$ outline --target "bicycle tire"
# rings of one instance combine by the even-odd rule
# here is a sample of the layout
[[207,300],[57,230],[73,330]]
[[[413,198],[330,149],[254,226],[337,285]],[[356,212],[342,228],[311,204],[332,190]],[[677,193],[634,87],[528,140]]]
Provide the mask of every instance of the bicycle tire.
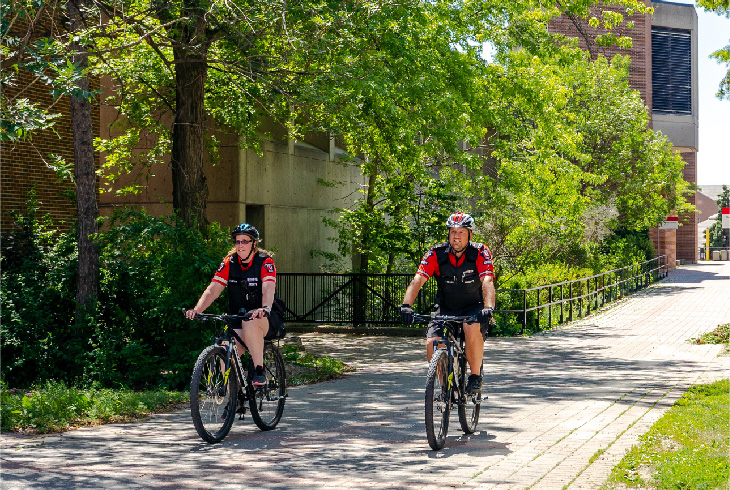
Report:
[[271,343],[266,343],[264,347],[264,367],[266,378],[266,384],[262,386],[251,386],[249,401],[252,417],[256,425],[262,430],[266,431],[274,429],[279,422],[283,414],[286,397],[286,373],[283,358],[278,348]]
[[[474,395],[465,394],[458,404],[458,414],[461,427],[465,434],[471,434],[475,432],[479,419],[481,401],[476,401],[481,399],[481,391]],[[460,385],[465,392],[466,389],[466,365],[465,361],[460,373]]]
[[203,440],[209,443],[217,443],[223,440],[230,431],[235,417],[238,387],[238,378],[232,370],[226,381],[225,368],[226,351],[223,347],[212,345],[203,350],[196,361],[193,371],[190,388],[190,402],[191,414],[196,431]]
[[450,383],[444,382],[453,374],[448,371],[448,354],[445,349],[438,349],[434,353],[430,363],[427,378],[425,398],[425,421],[428,443],[433,450],[438,450],[444,447],[448,431],[451,393]]

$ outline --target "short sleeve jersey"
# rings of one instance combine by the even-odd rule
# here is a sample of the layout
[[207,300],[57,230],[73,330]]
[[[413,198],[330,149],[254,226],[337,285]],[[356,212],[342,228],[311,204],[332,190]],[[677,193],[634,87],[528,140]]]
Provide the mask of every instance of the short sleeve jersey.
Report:
[[[477,271],[480,278],[485,275],[489,275],[494,279],[493,257],[491,251],[486,245],[479,243],[471,242],[470,245],[476,247],[478,251],[478,257],[476,263]],[[427,278],[427,279],[440,274],[439,267],[434,249],[433,248],[423,256],[417,272]],[[453,266],[458,267],[464,262],[467,254],[463,254],[458,258],[449,250],[448,258]]]
[[[255,261],[253,260],[248,263],[243,263],[239,255],[235,253],[230,256],[226,257],[217,270],[212,280],[224,286],[228,285],[230,266],[230,260],[237,260],[241,266],[241,269],[245,271],[249,269]],[[262,263],[260,274],[262,284],[268,282],[276,282],[276,270],[274,262],[271,257],[267,257]]]

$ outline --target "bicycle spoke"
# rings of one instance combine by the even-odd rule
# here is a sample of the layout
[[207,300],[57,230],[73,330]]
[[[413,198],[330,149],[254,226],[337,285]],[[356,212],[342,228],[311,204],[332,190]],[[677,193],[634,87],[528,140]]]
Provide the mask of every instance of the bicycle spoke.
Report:
[[254,421],[261,430],[271,430],[277,425],[282,415],[286,396],[286,379],[283,360],[279,351],[273,344],[267,343],[264,349],[264,363],[266,382],[263,386],[253,388],[253,396],[250,405]]
[[237,384],[236,376],[227,376],[224,370],[226,352],[222,347],[212,346],[204,350],[196,363],[191,381],[190,396],[191,414],[197,432],[206,442],[218,442],[226,436],[232,424],[235,415]]

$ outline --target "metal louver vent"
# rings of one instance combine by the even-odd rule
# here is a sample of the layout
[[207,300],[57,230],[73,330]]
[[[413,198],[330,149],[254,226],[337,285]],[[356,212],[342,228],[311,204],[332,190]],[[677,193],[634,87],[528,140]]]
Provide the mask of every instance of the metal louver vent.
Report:
[[691,53],[691,31],[684,30],[654,27],[652,33],[652,110],[656,113],[679,114],[691,114],[692,103],[691,70],[692,66]]

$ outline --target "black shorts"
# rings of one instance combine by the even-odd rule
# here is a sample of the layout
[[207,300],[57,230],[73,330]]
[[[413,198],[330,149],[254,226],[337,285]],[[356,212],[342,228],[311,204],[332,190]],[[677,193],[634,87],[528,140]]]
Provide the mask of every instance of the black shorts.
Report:
[[[460,316],[476,316],[483,308],[482,304],[478,304],[473,306],[459,310],[450,310],[440,307],[435,310],[435,314],[439,315]],[[436,337],[443,337],[443,322],[431,321],[428,325],[426,336],[427,338]]]
[[269,328],[267,334],[265,335],[265,339],[268,340],[279,338],[283,338],[285,334],[284,324],[283,319],[277,312],[271,311],[268,318],[269,322]]
[[[277,312],[271,311],[268,317],[268,330],[264,337],[265,340],[270,340],[278,338],[283,338],[285,335],[285,328],[284,324],[283,319]],[[238,326],[237,329],[243,328],[242,326]]]

